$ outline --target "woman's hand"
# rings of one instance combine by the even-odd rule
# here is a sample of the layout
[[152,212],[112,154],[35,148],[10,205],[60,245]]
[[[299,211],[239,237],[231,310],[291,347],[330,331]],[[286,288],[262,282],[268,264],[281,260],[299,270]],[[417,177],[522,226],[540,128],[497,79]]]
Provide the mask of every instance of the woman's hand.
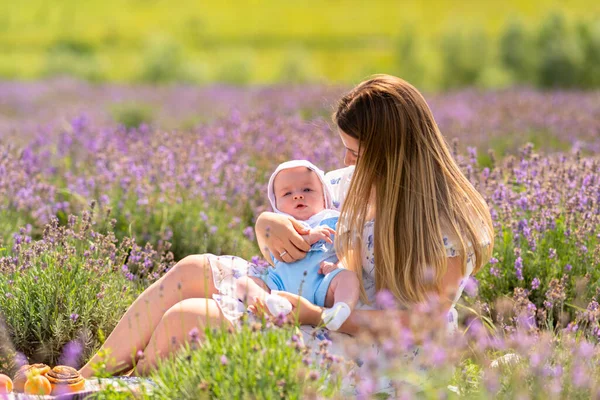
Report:
[[288,263],[294,262],[303,258],[310,249],[310,245],[303,239],[301,235],[306,235],[311,231],[305,228],[302,224],[293,218],[270,212],[263,212],[258,218],[256,223],[255,230],[258,243],[263,254],[268,261],[272,262],[270,252],[276,260]]
[[322,308],[313,304],[303,297],[292,293],[274,290],[270,293],[278,295],[288,300],[292,305],[292,311],[289,316],[302,325],[309,325],[318,326],[321,322],[321,318]]

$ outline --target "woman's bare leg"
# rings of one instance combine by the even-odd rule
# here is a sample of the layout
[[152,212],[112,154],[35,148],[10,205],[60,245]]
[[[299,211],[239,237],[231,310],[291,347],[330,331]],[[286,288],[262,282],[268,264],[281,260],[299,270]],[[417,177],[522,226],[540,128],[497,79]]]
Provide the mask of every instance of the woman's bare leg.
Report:
[[164,315],[153,334],[140,360],[137,364],[133,373],[135,375],[147,375],[156,365],[160,358],[164,357],[175,351],[179,350],[182,344],[190,340],[189,333],[193,328],[197,328],[200,335],[203,335],[205,326],[216,327],[222,327],[232,325],[224,316],[216,302],[211,299],[192,298],[181,301],[167,311]]
[[[133,366],[133,360],[138,350],[144,350],[165,313],[180,301],[191,298],[211,297],[216,291],[209,262],[206,256],[202,255],[187,256],[179,262],[167,273],[143,292],[133,303],[118,323],[101,348],[102,351],[109,350],[109,358],[114,361],[114,365],[108,367],[111,372],[117,372],[129,369]],[[92,365],[102,361],[100,355],[96,353],[80,371],[85,378],[90,377],[93,373]]]

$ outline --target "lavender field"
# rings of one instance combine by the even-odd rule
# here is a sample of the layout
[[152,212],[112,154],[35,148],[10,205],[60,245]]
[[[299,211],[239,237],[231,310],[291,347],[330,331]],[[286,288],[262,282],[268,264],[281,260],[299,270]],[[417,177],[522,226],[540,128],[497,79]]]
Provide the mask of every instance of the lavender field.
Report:
[[[185,255],[199,253],[234,254],[258,261],[259,250],[254,239],[253,224],[259,213],[269,209],[265,185],[274,166],[287,159],[306,158],[328,171],[343,166],[343,149],[329,119],[336,100],[348,87],[292,86],[239,88],[223,87],[175,87],[97,86],[69,80],[31,83],[0,82],[0,372],[12,373],[25,356],[29,361],[81,365],[97,347],[136,295]],[[424,95],[465,174],[488,201],[496,229],[496,245],[492,262],[470,281],[458,311],[463,334],[449,344],[446,339],[427,337],[423,362],[430,376],[403,366],[399,354],[407,345],[406,333],[385,339],[389,362],[384,366],[374,363],[359,384],[359,392],[369,397],[380,374],[391,374],[400,382],[419,380],[421,395],[435,397],[452,385],[461,397],[588,398],[600,395],[600,305],[600,92],[540,91],[524,88],[493,92],[470,90]],[[322,363],[304,362],[315,379],[304,379],[292,390],[335,396],[310,382],[324,383],[325,371],[339,360]],[[406,385],[408,397],[418,390]],[[157,379],[167,379],[164,368]],[[184,368],[175,362],[169,368]]]

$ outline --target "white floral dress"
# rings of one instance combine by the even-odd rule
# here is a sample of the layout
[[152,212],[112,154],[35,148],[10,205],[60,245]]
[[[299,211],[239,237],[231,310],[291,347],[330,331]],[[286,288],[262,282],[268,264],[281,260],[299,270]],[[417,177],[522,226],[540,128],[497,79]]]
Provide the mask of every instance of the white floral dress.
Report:
[[[363,272],[362,274],[363,282],[368,299],[371,304],[375,304],[376,290],[375,282],[374,229],[375,221],[371,220],[366,223],[363,230],[362,248],[361,253]],[[334,206],[339,209],[344,200],[349,187],[352,175],[354,171],[354,165],[346,168],[335,170],[326,174],[326,179],[328,179],[333,191]],[[455,306],[461,296],[468,279],[474,268],[473,262],[474,258],[474,254],[469,254],[467,258],[466,275],[461,281],[459,288],[448,316],[448,327],[449,331],[454,331],[457,327],[457,314]],[[444,234],[443,239],[447,257],[454,257],[459,255],[458,247],[455,242]],[[374,309],[374,307],[359,302],[358,309]]]

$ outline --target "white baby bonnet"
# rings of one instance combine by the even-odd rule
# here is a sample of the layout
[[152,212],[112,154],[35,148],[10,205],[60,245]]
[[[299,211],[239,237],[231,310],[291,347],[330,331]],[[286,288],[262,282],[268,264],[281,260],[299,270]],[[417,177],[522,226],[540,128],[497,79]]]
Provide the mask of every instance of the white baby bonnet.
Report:
[[285,169],[289,169],[299,167],[307,167],[316,173],[322,183],[325,203],[325,209],[331,209],[333,206],[333,193],[331,187],[326,180],[324,172],[309,161],[305,160],[292,160],[280,164],[270,177],[268,185],[268,197],[274,212],[281,214],[286,214],[277,209],[274,191],[274,182],[275,178],[279,172]]

